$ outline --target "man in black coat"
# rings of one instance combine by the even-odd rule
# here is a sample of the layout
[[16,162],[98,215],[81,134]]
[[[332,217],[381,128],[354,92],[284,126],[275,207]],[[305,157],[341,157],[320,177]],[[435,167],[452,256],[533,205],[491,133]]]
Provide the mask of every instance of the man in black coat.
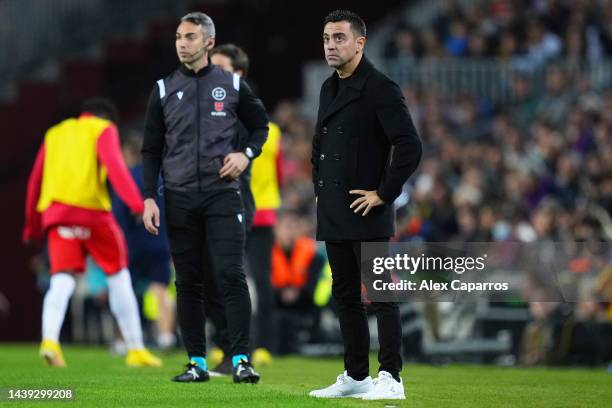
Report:
[[323,38],[326,61],[335,71],[322,85],[312,154],[313,180],[317,202],[317,239],[325,241],[333,277],[332,293],[337,305],[345,350],[344,358],[345,372],[339,376],[336,383],[324,389],[312,391],[309,395],[317,397],[362,397],[366,399],[405,399],[403,385],[399,375],[401,368],[401,327],[397,303],[371,303],[377,317],[380,348],[378,378],[373,382],[369,375],[368,357],[369,351],[369,333],[365,308],[361,298],[361,277],[360,273],[361,241],[388,241],[394,233],[394,214],[393,203],[401,191],[402,187],[418,166],[422,153],[421,143],[409,114],[400,88],[371,64],[362,53],[366,41],[365,24],[359,16],[349,11],[338,10],[331,13],[325,19]]

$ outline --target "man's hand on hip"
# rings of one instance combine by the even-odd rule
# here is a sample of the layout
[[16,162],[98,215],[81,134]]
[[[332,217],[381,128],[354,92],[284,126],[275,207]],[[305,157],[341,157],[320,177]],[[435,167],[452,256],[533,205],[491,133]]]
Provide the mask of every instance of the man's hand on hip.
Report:
[[146,230],[150,233],[154,235],[158,235],[159,233],[158,229],[160,226],[160,212],[155,200],[156,199],[148,198],[144,200],[144,211],[142,217],[143,222]]
[[231,153],[226,156],[223,163],[223,167],[220,169],[219,174],[220,178],[225,179],[229,179],[233,180],[239,177],[249,164],[249,160],[245,154],[241,152],[234,152],[236,153]]
[[364,210],[362,216],[364,216],[368,214],[372,208],[384,204],[382,200],[378,195],[376,191],[354,190],[350,190],[349,193],[352,194],[362,195],[351,203],[350,208],[354,208],[354,214]]

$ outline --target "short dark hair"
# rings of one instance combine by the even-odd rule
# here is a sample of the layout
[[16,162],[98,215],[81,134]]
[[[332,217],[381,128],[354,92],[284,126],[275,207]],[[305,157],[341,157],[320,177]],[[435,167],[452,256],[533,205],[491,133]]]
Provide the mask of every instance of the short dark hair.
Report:
[[210,56],[216,54],[220,54],[228,57],[231,61],[234,70],[241,70],[243,73],[243,77],[247,78],[246,77],[248,72],[249,66],[249,60],[248,56],[244,50],[236,45],[231,43],[218,46],[214,48],[210,52]]
[[100,97],[94,97],[84,101],[81,108],[81,112],[88,112],[94,115],[111,121],[116,124],[118,123],[119,117],[118,111],[114,103],[108,99]]
[[356,36],[361,36],[366,37],[366,26],[364,20],[357,14],[351,11],[345,10],[334,10],[328,14],[325,18],[324,22],[324,26],[329,23],[341,22],[344,21],[349,22],[352,30]]

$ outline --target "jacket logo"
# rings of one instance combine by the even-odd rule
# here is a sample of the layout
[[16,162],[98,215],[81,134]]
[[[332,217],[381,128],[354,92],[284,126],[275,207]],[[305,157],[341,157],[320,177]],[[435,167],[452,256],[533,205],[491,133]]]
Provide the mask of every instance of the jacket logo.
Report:
[[184,92],[181,91],[177,92],[177,96],[179,100],[181,100],[183,95],[183,93]]
[[219,87],[217,87],[212,90],[212,97],[217,101],[223,101],[226,97],[226,92],[223,88]]
[[222,102],[216,101],[218,102],[214,102],[214,111],[211,111],[209,115],[219,117],[223,117],[227,116],[227,113],[223,111],[224,107],[224,102]]

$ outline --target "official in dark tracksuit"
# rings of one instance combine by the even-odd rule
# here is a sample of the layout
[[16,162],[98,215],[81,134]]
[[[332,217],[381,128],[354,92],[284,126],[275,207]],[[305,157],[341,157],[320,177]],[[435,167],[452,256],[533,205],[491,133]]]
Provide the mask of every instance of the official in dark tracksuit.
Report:
[[[234,382],[256,382],[259,378],[248,363],[251,310],[250,298],[243,268],[243,255],[245,235],[244,210],[239,188],[238,176],[260,152],[267,136],[268,120],[264,106],[240,77],[209,63],[208,50],[214,46],[214,27],[211,18],[202,13],[190,13],[182,19],[177,31],[177,52],[182,64],[177,70],[157,82],[150,97],[147,110],[143,148],[145,199],[156,197],[158,173],[161,169],[164,185],[168,236],[176,273],[178,323],[192,365],[183,375],[175,377],[174,381],[202,381],[208,379],[204,325],[205,320],[204,301],[206,274],[214,273],[225,304],[228,330],[235,369]],[[234,151],[240,121],[249,133],[243,152]],[[155,233],[147,205],[154,209],[154,201],[145,200],[144,227]],[[238,361],[245,361],[244,367],[238,367]]]
[[[353,66],[340,65],[342,41],[347,41],[340,30],[329,34],[324,34],[326,55],[329,65],[337,69],[322,85],[312,153],[313,170],[312,175],[317,202],[317,240],[325,241],[333,277],[332,294],[337,306],[345,348],[344,363],[349,376],[358,381],[368,377],[369,333],[365,309],[361,299],[360,244],[365,241],[388,241],[394,233],[394,212],[393,203],[405,183],[418,166],[422,153],[421,143],[409,114],[400,88],[391,80],[375,68],[362,53],[362,48],[348,55]],[[380,371],[387,371],[398,381],[402,363],[400,352],[401,344],[401,330],[398,306],[394,303],[372,303],[378,322]],[[343,13],[329,23],[338,25],[345,21]],[[329,396],[323,392],[312,396]],[[362,36],[365,43],[365,25]]]

